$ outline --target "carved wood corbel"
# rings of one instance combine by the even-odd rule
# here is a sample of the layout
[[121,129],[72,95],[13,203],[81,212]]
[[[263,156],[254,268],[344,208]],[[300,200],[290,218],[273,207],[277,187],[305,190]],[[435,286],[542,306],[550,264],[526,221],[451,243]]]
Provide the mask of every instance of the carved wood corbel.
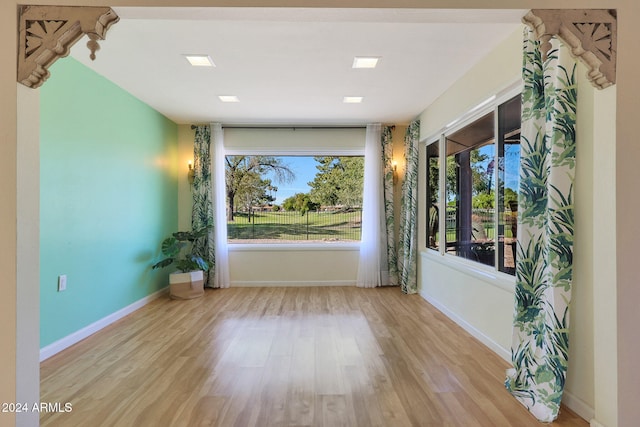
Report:
[[549,41],[552,36],[556,35],[568,46],[572,54],[583,62],[589,69],[587,75],[592,84],[600,90],[616,83],[617,29],[617,20],[615,11],[611,10],[592,9],[580,10],[561,10],[533,9],[523,17],[523,22],[532,28],[538,40],[540,40],[544,59],[550,47]]
[[52,6],[21,6],[19,10],[18,61],[17,80],[26,86],[36,88],[43,84],[50,74],[48,69],[57,59],[68,55],[71,47],[86,34],[90,39],[87,45],[91,53],[90,58],[95,60],[95,53],[99,48],[98,40],[104,40],[106,31],[120,19],[110,7],[74,7]]

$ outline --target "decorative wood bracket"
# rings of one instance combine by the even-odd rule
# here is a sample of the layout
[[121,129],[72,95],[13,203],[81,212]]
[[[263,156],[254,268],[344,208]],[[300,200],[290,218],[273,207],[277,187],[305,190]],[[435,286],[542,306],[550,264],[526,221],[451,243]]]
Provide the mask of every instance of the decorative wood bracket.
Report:
[[98,40],[104,40],[106,31],[120,19],[110,7],[74,7],[52,6],[21,6],[19,11],[18,60],[17,80],[26,86],[36,88],[43,84],[50,74],[48,69],[58,58],[68,56],[71,47],[85,34],[90,38],[86,45],[91,50],[90,58],[95,60],[95,53],[99,48]]
[[527,13],[523,18],[523,22],[533,29],[537,38],[542,42],[541,47],[544,57],[551,46],[549,42],[551,36],[556,35],[568,46],[572,54],[581,60],[589,69],[587,75],[592,84],[600,90],[616,83],[617,31],[617,19],[615,10],[590,9],[580,10],[566,10],[534,9]]

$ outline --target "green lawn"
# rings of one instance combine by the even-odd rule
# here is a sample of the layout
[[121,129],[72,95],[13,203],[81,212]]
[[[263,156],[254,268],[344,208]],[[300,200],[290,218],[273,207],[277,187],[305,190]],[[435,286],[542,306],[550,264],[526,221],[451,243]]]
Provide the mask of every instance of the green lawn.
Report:
[[361,212],[357,210],[342,212],[312,212],[302,215],[298,212],[256,212],[251,215],[251,222],[247,213],[236,213],[234,221],[228,221],[228,237],[229,241],[240,240],[300,240],[323,241],[359,241],[361,234]]

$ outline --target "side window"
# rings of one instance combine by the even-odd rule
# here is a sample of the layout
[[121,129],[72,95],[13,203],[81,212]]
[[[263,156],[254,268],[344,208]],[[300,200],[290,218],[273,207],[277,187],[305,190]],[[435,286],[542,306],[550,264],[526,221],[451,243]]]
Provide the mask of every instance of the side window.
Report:
[[[514,276],[516,264],[517,214],[519,183],[520,143],[520,95],[501,104],[466,126],[454,130],[445,134],[444,142],[427,145],[427,195],[427,247],[493,267],[500,271]],[[439,165],[440,151],[446,152],[446,164]],[[439,235],[440,222],[444,222],[445,238]],[[444,200],[439,200],[441,187],[444,186]]]

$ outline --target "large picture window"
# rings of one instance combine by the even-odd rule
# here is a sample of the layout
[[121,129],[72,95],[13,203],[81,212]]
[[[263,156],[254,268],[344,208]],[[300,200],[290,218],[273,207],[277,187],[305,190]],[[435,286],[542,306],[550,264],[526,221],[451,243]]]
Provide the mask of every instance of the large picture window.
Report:
[[[427,247],[493,267],[507,274],[515,274],[519,156],[520,148],[520,97],[516,96],[497,106],[466,125],[445,134],[442,142],[427,145],[427,200],[428,206]],[[439,162],[441,149],[446,155],[446,163],[441,167]],[[439,235],[439,221],[444,221],[444,240]],[[439,188],[444,188],[445,201],[438,201]]]
[[342,242],[360,241],[361,231],[364,156],[285,156],[229,155],[225,157],[226,169],[227,233],[229,243]]

